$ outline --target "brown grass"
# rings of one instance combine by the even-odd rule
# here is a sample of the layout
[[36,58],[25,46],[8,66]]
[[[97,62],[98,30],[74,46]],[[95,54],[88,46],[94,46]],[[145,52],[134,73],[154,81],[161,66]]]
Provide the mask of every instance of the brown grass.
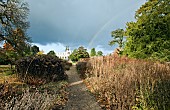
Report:
[[163,63],[133,59],[125,58],[127,57],[109,56],[103,56],[105,57],[100,57],[92,58],[88,60],[86,60],[86,69],[82,69],[82,71],[81,72],[81,67],[80,65],[79,72],[81,74],[85,74],[87,78],[86,77],[86,81],[91,91],[92,92],[97,95],[98,100],[105,109],[126,110],[132,110],[132,109],[136,110],[140,109],[151,110],[149,109],[158,110],[169,110],[170,108],[170,65]]

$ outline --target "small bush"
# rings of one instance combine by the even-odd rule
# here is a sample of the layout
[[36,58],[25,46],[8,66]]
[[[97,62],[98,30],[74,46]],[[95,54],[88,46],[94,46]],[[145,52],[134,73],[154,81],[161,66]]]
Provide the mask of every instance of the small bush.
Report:
[[20,79],[27,83],[32,84],[41,84],[47,82],[53,81],[57,81],[67,79],[67,75],[65,73],[64,68],[62,64],[62,59],[61,61],[58,57],[45,55],[38,55],[40,56],[36,56],[26,57],[21,59],[16,62],[16,67],[17,75],[19,78]]
[[62,64],[63,66],[65,71],[71,70],[70,69],[70,68],[72,65],[73,64],[65,60],[61,62],[63,63]]
[[[90,67],[88,62],[79,62],[76,64],[76,68],[78,73],[82,79],[88,78],[87,77],[91,74],[87,71],[89,70]],[[89,68],[87,68],[88,66]]]

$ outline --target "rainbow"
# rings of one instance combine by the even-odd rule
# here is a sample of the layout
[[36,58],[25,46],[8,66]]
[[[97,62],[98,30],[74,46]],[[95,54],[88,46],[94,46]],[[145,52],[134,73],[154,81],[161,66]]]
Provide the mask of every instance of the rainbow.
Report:
[[127,9],[120,12],[115,16],[115,15],[102,26],[96,33],[95,35],[94,33],[94,35],[90,41],[88,45],[88,47],[91,47],[95,40],[99,35],[101,32],[105,30],[107,26],[111,24],[112,22],[120,17],[122,16],[120,15],[122,15],[130,10],[134,8],[135,7],[129,6]]

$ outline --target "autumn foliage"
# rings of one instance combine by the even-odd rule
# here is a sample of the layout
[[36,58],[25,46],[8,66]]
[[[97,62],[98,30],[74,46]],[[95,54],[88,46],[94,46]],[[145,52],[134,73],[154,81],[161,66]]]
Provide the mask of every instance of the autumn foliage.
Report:
[[11,44],[7,43],[4,43],[3,48],[4,50],[9,51],[13,51],[14,50]]

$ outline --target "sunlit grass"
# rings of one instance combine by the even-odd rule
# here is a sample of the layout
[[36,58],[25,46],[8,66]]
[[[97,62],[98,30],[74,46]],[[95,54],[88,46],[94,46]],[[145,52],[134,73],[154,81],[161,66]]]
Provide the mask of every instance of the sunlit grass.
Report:
[[[16,73],[15,75],[13,69],[12,70],[10,65],[0,65],[0,84],[4,84],[2,83],[7,82],[11,84],[13,83],[14,84],[22,84],[22,82],[18,80],[17,75],[16,77]],[[15,66],[12,67],[15,68]]]

